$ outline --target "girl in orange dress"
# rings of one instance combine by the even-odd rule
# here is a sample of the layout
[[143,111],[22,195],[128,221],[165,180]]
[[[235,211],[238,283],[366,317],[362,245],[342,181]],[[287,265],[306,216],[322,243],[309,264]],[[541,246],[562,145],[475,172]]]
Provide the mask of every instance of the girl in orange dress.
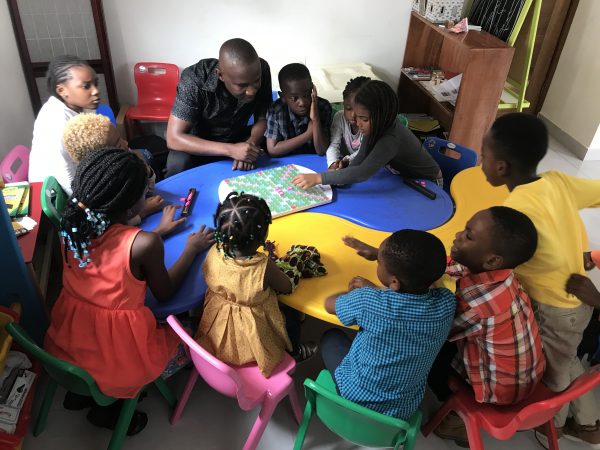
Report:
[[[91,153],[81,161],[72,184],[73,194],[62,216],[61,231],[64,242],[65,259],[63,273],[63,289],[52,311],[51,322],[45,341],[45,350],[57,357],[85,369],[94,378],[103,394],[119,398],[134,398],[142,388],[160,375],[176,352],[179,338],[168,328],[158,325],[152,313],[143,303],[148,286],[159,301],[167,300],[178,288],[197,254],[213,244],[213,232],[203,226],[198,233],[190,234],[180,258],[168,271],[165,267],[163,242],[157,234],[126,225],[128,217],[137,214],[144,204],[148,178],[146,166],[135,154],[118,149],[105,149]],[[114,427],[119,410],[108,412],[93,406],[87,418],[97,426]],[[145,413],[135,412],[128,434],[141,431],[147,421]],[[172,223],[176,208],[169,205],[163,213],[162,223]],[[92,405],[84,404],[74,409]]]

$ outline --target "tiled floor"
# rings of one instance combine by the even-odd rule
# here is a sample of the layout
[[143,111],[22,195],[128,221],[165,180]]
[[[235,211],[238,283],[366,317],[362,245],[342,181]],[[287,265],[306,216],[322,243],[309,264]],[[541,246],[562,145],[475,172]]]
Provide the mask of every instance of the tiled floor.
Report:
[[[126,439],[125,450],[186,450],[191,449],[214,450],[232,450],[241,449],[258,411],[246,413],[239,410],[235,401],[219,395],[199,381],[178,424],[172,427],[168,421],[168,409],[155,390],[151,390],[148,397],[140,405],[140,409],[149,414],[149,425],[140,435]],[[46,431],[38,437],[27,436],[24,448],[28,450],[54,450],[75,449],[98,450],[106,448],[110,435],[109,431],[95,428],[87,423],[83,413],[65,411],[61,405],[63,392],[59,391],[50,413]],[[285,401],[276,411],[261,441],[259,449],[292,449],[297,427],[292,418],[288,405]],[[600,178],[600,162],[581,162],[556,142],[551,141],[551,150],[540,166],[542,170],[557,169],[579,177]],[[304,449],[337,450],[357,448],[328,431],[318,420],[312,420]],[[508,441],[498,441],[484,436],[486,450],[512,449],[527,450],[541,449],[530,432],[521,432]],[[589,234],[592,248],[600,248],[600,211],[584,211],[583,215]],[[454,443],[441,440],[434,436],[426,438],[419,436],[416,447],[422,450],[459,449]],[[301,390],[301,381],[306,377],[315,377],[322,367],[317,357],[298,368],[296,376],[298,389]],[[318,321],[308,318],[304,327],[306,337],[316,339],[327,326]],[[183,386],[188,372],[177,374],[170,383],[178,393]],[[586,449],[585,446],[561,439],[560,448],[566,450]],[[426,415],[436,408],[435,402],[427,396],[422,408]],[[600,287],[600,271],[596,270],[590,274]]]

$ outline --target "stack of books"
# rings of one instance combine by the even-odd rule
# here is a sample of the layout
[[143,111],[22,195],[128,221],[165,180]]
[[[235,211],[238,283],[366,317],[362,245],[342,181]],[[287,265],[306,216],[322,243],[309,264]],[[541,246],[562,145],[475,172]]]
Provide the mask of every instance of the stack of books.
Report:
[[18,368],[12,368],[10,373],[5,379],[0,388],[0,430],[10,434],[15,432],[21,409],[33,384],[36,374],[30,370]]

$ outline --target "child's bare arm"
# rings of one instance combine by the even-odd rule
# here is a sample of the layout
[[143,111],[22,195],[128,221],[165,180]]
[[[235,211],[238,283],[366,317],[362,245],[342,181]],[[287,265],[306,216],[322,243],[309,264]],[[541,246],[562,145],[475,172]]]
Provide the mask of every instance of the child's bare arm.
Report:
[[307,129],[304,133],[289,139],[283,140],[278,141],[274,139],[267,138],[267,150],[270,156],[282,156],[305,144],[307,142],[312,139],[313,133],[313,125],[309,122]]
[[323,130],[319,115],[317,91],[314,85],[311,94],[311,98],[310,119],[312,123],[312,139],[315,150],[318,155],[323,155],[326,151],[329,145],[329,130]]
[[584,275],[576,274],[572,274],[567,282],[566,287],[567,293],[574,295],[585,304],[592,306],[596,308],[600,307],[600,293],[590,279]]
[[356,250],[358,255],[363,257],[368,260],[373,261],[377,260],[378,249],[367,244],[362,241],[351,236],[343,236],[342,240],[344,244]]
[[137,279],[146,280],[151,291],[159,302],[164,301],[174,294],[181,284],[197,254],[209,247],[214,243],[213,231],[203,225],[197,233],[191,233],[180,257],[171,268],[167,270],[164,264],[164,246],[162,240],[157,234],[143,231],[136,236],[132,246],[130,264],[132,272]]
[[291,281],[272,260],[268,259],[265,275],[264,286],[265,288],[270,287],[276,291],[283,294],[288,294],[292,292],[292,285]]
[[347,293],[348,292],[340,292],[330,296],[325,299],[325,304],[324,302],[325,310],[330,314],[336,314],[336,304],[338,297]]

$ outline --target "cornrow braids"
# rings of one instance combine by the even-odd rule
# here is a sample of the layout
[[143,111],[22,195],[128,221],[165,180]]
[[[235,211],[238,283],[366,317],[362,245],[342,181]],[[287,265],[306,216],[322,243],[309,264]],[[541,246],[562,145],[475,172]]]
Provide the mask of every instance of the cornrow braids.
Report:
[[89,250],[92,240],[102,235],[110,225],[110,216],[114,214],[124,212],[133,207],[143,194],[147,183],[147,170],[145,165],[135,154],[121,149],[112,148],[98,150],[87,155],[81,162],[77,169],[72,185],[73,193],[62,214],[61,223],[61,233],[65,246],[65,261],[67,250],[72,251],[76,259],[80,262],[79,267],[84,268],[91,260],[89,256]]
[[345,99],[354,94],[365,84],[370,81],[372,81],[370,77],[363,76],[359,76],[349,80],[346,85],[344,89],[342,94],[344,99]]
[[265,200],[250,194],[231,192],[222,203],[218,205],[214,218],[215,232],[215,238],[217,242],[217,246],[227,257],[234,258],[239,255],[250,256],[257,250],[259,246],[264,245],[269,225],[272,221],[271,212]]
[[85,61],[76,56],[68,55],[64,55],[55,58],[50,61],[46,75],[46,81],[49,94],[63,101],[56,91],[57,86],[71,79],[70,69],[74,67],[88,67],[91,71],[95,73],[92,67]]
[[399,102],[397,96],[390,86],[383,81],[375,80],[371,80],[363,85],[355,94],[354,103],[359,104],[366,108],[370,114],[370,119],[371,131],[367,137],[367,154],[371,152],[374,146],[383,135],[395,122],[399,109]]

